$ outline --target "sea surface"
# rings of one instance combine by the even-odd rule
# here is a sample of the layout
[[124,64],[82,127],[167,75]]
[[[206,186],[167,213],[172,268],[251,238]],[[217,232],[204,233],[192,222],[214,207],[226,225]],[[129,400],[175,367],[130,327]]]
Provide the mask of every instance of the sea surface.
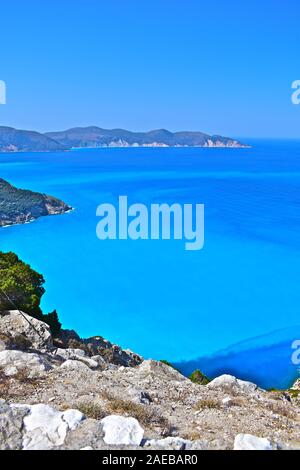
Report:
[[[292,343],[300,337],[300,141],[248,141],[253,147],[249,149],[154,148],[135,148],[83,149],[62,153],[38,153],[0,154],[0,176],[16,186],[54,195],[73,206],[76,210],[65,215],[45,217],[32,223],[0,229],[0,250],[11,250],[44,275],[46,292],[42,304],[45,313],[56,308],[64,327],[74,329],[82,336],[99,335],[150,358],[165,359],[178,364],[187,373],[199,366],[212,377],[224,372],[234,373],[242,378],[256,380],[261,386],[281,388],[288,387],[299,374],[298,366],[292,363]],[[96,236],[96,207],[103,202],[117,203],[119,195],[128,195],[128,203],[205,203],[205,245],[201,251],[185,251],[183,241],[153,240],[99,240]]]

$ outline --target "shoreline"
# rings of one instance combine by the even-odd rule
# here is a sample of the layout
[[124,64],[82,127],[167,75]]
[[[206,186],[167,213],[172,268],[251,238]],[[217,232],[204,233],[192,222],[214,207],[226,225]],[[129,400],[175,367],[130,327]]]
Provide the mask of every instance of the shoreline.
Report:
[[53,213],[45,214],[38,217],[34,217],[30,219],[22,221],[8,223],[2,226],[0,222],[0,229],[3,228],[7,228],[15,226],[19,226],[33,223],[39,219],[44,217],[53,216],[57,216],[71,213],[75,211],[75,208],[72,207],[72,208],[65,211],[66,212]]
[[75,147],[64,150],[18,150],[6,151],[0,150],[0,155],[6,155],[21,154],[32,153],[36,154],[45,153],[56,153],[54,154],[63,153],[70,153],[75,150],[81,150],[88,149],[86,150],[111,149],[122,149],[120,148],[129,149],[134,149],[147,148],[151,149],[155,148],[164,149],[175,149],[179,148],[190,149],[196,148],[201,149],[251,149],[254,147],[250,145],[238,145],[234,146],[228,145],[213,145],[191,146],[177,145],[173,146],[161,145],[123,145],[103,145],[99,146]]

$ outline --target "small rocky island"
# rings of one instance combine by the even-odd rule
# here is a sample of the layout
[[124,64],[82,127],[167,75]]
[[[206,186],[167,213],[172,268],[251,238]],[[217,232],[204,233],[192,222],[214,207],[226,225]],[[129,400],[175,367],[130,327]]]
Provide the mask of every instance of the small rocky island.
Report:
[[20,189],[16,188],[6,181],[0,178],[0,227],[16,224],[29,222],[36,219],[41,216],[61,214],[72,210],[72,207],[55,197],[28,190]]

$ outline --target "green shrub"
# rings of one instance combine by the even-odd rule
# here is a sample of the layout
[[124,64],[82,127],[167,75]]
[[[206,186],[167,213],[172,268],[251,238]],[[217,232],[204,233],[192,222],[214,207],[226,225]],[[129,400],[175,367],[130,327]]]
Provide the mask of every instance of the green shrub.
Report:
[[32,269],[31,267],[20,260],[17,255],[11,252],[6,253],[0,252],[0,310],[9,310],[14,309],[11,300],[17,308],[31,315],[36,317],[41,314],[40,303],[41,298],[45,291],[43,287],[44,281],[43,276]]
[[45,291],[43,284],[45,283],[43,276],[34,270],[27,264],[20,260],[17,255],[12,252],[5,253],[0,251],[0,311],[18,309],[46,323],[50,326],[52,334],[55,335],[61,330],[61,323],[59,322],[57,312],[55,311],[51,313],[44,315],[40,307],[41,298]]
[[199,370],[195,370],[189,377],[190,380],[194,383],[202,385],[207,385],[210,381],[210,379],[204,374]]

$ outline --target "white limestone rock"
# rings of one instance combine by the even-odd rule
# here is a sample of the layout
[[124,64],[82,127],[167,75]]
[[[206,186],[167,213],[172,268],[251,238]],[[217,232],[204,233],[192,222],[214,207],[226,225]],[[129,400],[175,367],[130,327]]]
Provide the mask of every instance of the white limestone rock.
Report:
[[98,362],[86,356],[85,351],[84,351],[80,349],[75,349],[71,348],[67,349],[57,348],[55,356],[58,356],[66,360],[79,361],[85,364],[90,368],[95,370],[98,366]]
[[77,427],[84,418],[83,414],[77,410],[68,410],[64,412],[60,412],[47,405],[40,404],[30,406],[30,412],[24,419],[23,450],[46,450],[61,446],[64,442],[68,431],[76,429]]
[[168,378],[171,380],[181,382],[189,380],[179,372],[172,367],[159,361],[149,360],[144,360],[138,367],[138,369],[141,374],[146,376],[151,375],[159,377]]
[[61,357],[66,360],[69,359],[73,359],[74,356],[85,357],[86,355],[84,350],[76,348],[69,348],[65,349],[61,348],[57,348],[55,352],[55,355],[57,355]]
[[61,364],[60,368],[63,368],[72,370],[80,372],[87,372],[87,371],[91,372],[91,369],[87,365],[80,361],[74,360],[68,360]]
[[236,436],[234,443],[234,450],[273,450],[272,445],[272,443],[266,438],[262,438],[249,434],[240,434]]
[[52,369],[51,364],[39,355],[34,353],[27,353],[22,351],[14,350],[5,350],[0,352],[0,366],[3,370],[5,375],[10,376],[16,375],[19,371],[26,370],[28,377],[32,378],[37,376],[46,371]]
[[235,377],[231,375],[224,374],[216,378],[209,383],[207,384],[207,388],[212,389],[238,389],[244,392],[248,393],[252,393],[258,390],[258,386],[252,382],[240,380]]
[[19,335],[24,336],[29,342],[32,348],[37,349],[52,347],[52,337],[49,325],[22,312],[22,316],[17,310],[9,310],[0,315],[0,333],[9,335],[13,338]]
[[132,445],[139,446],[142,441],[144,433],[143,429],[135,418],[129,417],[124,417],[115,415],[111,415],[101,420],[103,428],[104,436],[104,442],[109,445]]
[[185,450],[187,446],[189,446],[192,444],[191,441],[183,439],[179,437],[166,437],[168,438],[161,439],[155,440],[157,439],[146,440],[144,447],[148,447],[159,448],[166,450]]

